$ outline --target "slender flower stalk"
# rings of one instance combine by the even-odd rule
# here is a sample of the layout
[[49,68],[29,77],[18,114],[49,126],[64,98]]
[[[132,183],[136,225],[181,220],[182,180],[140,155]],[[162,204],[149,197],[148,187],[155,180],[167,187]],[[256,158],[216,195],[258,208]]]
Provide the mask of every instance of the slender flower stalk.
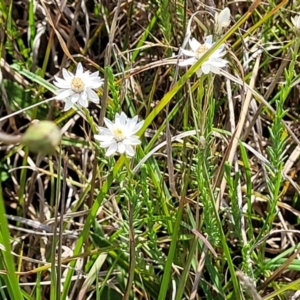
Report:
[[99,134],[94,136],[95,140],[99,141],[102,148],[107,148],[105,155],[110,156],[116,153],[123,154],[133,157],[135,153],[134,147],[140,144],[141,142],[136,134],[141,128],[144,122],[144,121],[138,122],[138,117],[136,116],[133,118],[128,118],[124,112],[120,114],[116,114],[114,122],[113,122],[106,118],[103,119],[107,128],[99,127]]
[[[189,43],[191,50],[181,49],[182,53],[191,58],[189,58],[178,63],[179,66],[187,66],[195,64],[214,44],[212,35],[210,35],[205,38],[204,44],[199,43],[195,38],[189,39]],[[220,68],[225,67],[228,61],[222,58],[226,52],[224,49],[224,44],[223,44],[215,51],[211,55],[202,65],[196,73],[199,78],[203,74],[207,74],[211,72],[216,74],[220,74]]]
[[76,71],[75,75],[63,68],[62,71],[63,79],[56,76],[55,77],[54,85],[58,87],[56,99],[61,100],[66,99],[64,110],[66,111],[70,109],[74,104],[84,107],[88,107],[88,100],[97,104],[99,103],[99,98],[94,90],[99,88],[103,83],[103,79],[100,78],[98,71],[91,73],[88,71],[84,71],[81,63],[79,63]]
[[10,144],[17,144],[21,142],[22,140],[22,136],[20,135],[10,135],[4,132],[0,131],[0,141],[1,143]]

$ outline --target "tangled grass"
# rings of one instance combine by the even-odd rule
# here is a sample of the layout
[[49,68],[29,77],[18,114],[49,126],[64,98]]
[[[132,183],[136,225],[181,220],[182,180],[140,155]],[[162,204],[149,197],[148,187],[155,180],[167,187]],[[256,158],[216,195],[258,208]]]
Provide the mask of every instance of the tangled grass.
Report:
[[[236,1],[225,3],[216,1],[156,0],[126,1],[48,1],[44,0],[12,1],[0,0],[1,89],[0,120],[0,299],[120,299],[171,300],[194,299],[298,299],[300,287],[299,219],[300,215],[299,158],[300,149],[299,116],[299,55],[300,36],[290,20],[299,10],[299,1]],[[78,62],[92,72],[99,71],[104,80],[103,88],[99,88],[100,105],[91,103],[88,109],[77,107],[65,112],[63,101],[45,100],[54,97],[53,79],[65,68],[73,72]],[[122,110],[130,117],[137,115],[145,121],[140,134],[142,143],[133,159],[123,156],[105,157],[105,152],[93,138],[98,126],[102,126],[104,117],[111,119]],[[176,55],[191,33],[200,42],[209,34],[214,34],[216,41],[211,53],[222,43],[226,43],[228,65],[218,75],[210,74],[198,77],[194,74],[208,57],[204,55],[192,68],[179,68]],[[62,142],[53,155],[34,154],[18,139],[35,120],[51,120],[62,130]],[[231,25],[218,36],[214,32],[214,14],[229,6],[231,13]],[[2,135],[10,136],[6,142]]]

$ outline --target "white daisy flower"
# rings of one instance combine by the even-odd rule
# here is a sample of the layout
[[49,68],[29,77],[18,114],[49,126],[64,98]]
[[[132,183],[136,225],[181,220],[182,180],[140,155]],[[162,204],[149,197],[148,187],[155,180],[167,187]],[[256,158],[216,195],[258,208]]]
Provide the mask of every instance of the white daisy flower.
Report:
[[223,33],[222,32],[222,29],[228,27],[230,24],[230,11],[228,7],[227,7],[220,12],[221,13],[216,12],[215,15],[215,32],[219,34]]
[[104,117],[104,121],[107,128],[99,127],[99,134],[94,136],[95,140],[100,141],[100,147],[104,148],[108,148],[105,154],[106,156],[110,156],[116,153],[122,154],[124,153],[131,157],[135,155],[135,150],[133,146],[139,145],[141,142],[136,134],[141,128],[144,122],[144,121],[138,122],[138,115],[133,118],[128,118],[124,112],[120,114],[116,114],[114,123],[108,119]]
[[300,16],[298,15],[297,15],[293,18],[292,16],[291,20],[296,29],[296,30],[300,30]]
[[103,83],[103,79],[100,78],[98,71],[91,73],[88,71],[83,71],[82,63],[79,63],[77,67],[75,75],[63,68],[62,71],[63,79],[56,76],[55,77],[54,85],[58,87],[56,99],[61,100],[66,99],[64,110],[66,111],[70,109],[75,103],[83,107],[88,107],[88,100],[89,100],[97,104],[99,103],[99,98],[94,89],[98,89]]
[[[190,57],[183,61],[179,62],[178,66],[186,66],[193,65],[214,45],[212,35],[210,35],[205,38],[204,44],[199,43],[195,38],[189,39],[189,43],[191,50],[180,49],[183,54]],[[219,48],[214,51],[211,55],[202,65],[196,73],[199,78],[202,74],[202,73],[207,74],[211,72],[218,74],[220,73],[220,68],[225,67],[228,61],[222,58],[226,52],[224,49],[224,43]]]

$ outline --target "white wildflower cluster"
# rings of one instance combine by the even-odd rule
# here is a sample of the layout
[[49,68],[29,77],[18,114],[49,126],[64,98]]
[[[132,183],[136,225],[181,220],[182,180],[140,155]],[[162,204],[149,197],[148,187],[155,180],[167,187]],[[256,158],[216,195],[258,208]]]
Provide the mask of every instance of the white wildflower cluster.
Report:
[[98,95],[94,91],[94,89],[98,89],[103,83],[103,79],[99,77],[99,71],[90,74],[89,70],[84,72],[81,62],[80,64],[79,62],[75,75],[71,73],[67,70],[63,68],[62,71],[63,79],[55,76],[54,84],[58,87],[56,99],[61,100],[66,99],[64,110],[66,111],[70,109],[75,103],[83,107],[88,107],[88,100],[89,100],[97,104],[99,103],[99,99]]
[[[98,72],[91,73],[88,71],[83,71],[82,63],[79,63],[76,70],[75,75],[64,69],[62,71],[63,79],[55,76],[54,84],[58,87],[56,99],[61,100],[65,99],[65,105],[64,110],[67,111],[75,104],[76,104],[82,107],[88,107],[88,100],[97,104],[99,103],[99,98],[94,90],[98,89],[103,83],[103,79],[101,79]],[[116,153],[122,154],[124,153],[131,157],[136,153],[134,147],[141,143],[138,136],[135,135],[141,128],[144,122],[138,122],[138,117],[136,116],[131,119],[126,116],[124,112],[120,114],[116,114],[114,123],[104,117],[104,121],[107,128],[99,127],[99,134],[95,135],[95,139],[100,142],[100,146],[107,149],[105,156],[110,156]]]
[[100,142],[100,146],[107,149],[105,156],[109,156],[117,152],[118,153],[122,154],[124,153],[131,157],[134,156],[135,152],[133,146],[139,145],[141,143],[138,136],[135,135],[141,128],[144,122],[144,121],[138,122],[138,118],[136,115],[133,119],[128,118],[124,112],[120,114],[116,114],[114,122],[112,122],[108,119],[104,117],[104,121],[107,128],[99,127],[99,134],[94,136],[95,139]]
[[[64,110],[66,111],[73,107],[74,104],[87,108],[89,101],[99,104],[99,97],[95,91],[103,85],[103,79],[99,76],[99,72],[90,73],[90,71],[84,71],[81,63],[79,63],[74,75],[66,69],[62,69],[62,78],[55,76],[54,84],[58,88],[55,98],[59,100],[65,100],[65,105]],[[144,121],[138,121],[138,117],[128,118],[124,112],[117,113],[113,122],[106,118],[104,120],[106,127],[99,127],[99,133],[94,136],[95,140],[99,142],[101,147],[106,149],[105,156],[110,156],[116,154],[125,154],[130,157],[133,157],[135,153],[135,147],[142,143],[136,133],[143,127]],[[215,43],[212,35],[208,35],[204,40],[203,45],[194,38],[189,39],[188,43],[191,50],[181,48],[181,53],[189,58],[179,62],[179,66],[188,66],[193,65],[199,61],[207,51],[213,47]],[[226,53],[224,43],[207,58],[196,72],[197,76],[205,75],[211,72],[215,74],[220,74],[220,69],[225,67],[228,61],[223,58]],[[229,26],[230,22],[230,10],[226,8],[219,13],[215,13],[215,34],[220,35],[223,29]],[[292,20],[295,27],[299,27],[300,18],[296,17]]]
[[[199,60],[214,44],[212,41],[213,37],[210,35],[206,37],[206,38],[203,44],[199,43],[195,38],[189,39],[189,43],[191,50],[181,49],[182,54],[191,57],[179,63],[179,66],[184,66],[193,65],[199,61]],[[197,76],[199,77],[203,74],[207,74],[211,72],[216,74],[220,74],[220,68],[225,67],[228,61],[222,58],[225,54],[224,47],[224,43],[209,56],[209,57],[196,72]]]
[[[212,35],[208,35],[204,40],[203,45],[194,38],[189,39],[189,45],[192,50],[188,50],[181,48],[181,51],[184,55],[190,57],[185,60],[179,62],[179,66],[186,66],[193,65],[198,62],[201,58],[210,48],[214,46],[213,37]],[[199,78],[203,74],[208,74],[211,72],[215,74],[220,74],[220,69],[226,67],[228,61],[222,58],[226,53],[224,43],[218,48],[206,59],[196,73]],[[230,22],[230,9],[226,8],[215,15],[215,31],[217,35],[221,33],[223,29],[229,26]]]

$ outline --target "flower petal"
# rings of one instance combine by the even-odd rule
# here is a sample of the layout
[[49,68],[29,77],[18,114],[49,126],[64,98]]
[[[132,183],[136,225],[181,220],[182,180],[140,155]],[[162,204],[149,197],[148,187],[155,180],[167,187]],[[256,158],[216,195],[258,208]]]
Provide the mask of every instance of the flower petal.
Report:
[[80,95],[79,99],[78,100],[79,104],[84,107],[88,107],[87,93],[86,92],[82,92]]
[[119,114],[119,122],[121,123],[118,123],[122,126],[125,126],[127,122],[127,118],[128,119],[125,113],[124,112],[121,112],[120,116]]
[[140,129],[137,127],[136,129],[136,126],[140,123],[136,123],[138,122],[138,116],[133,117],[135,118],[129,119],[128,118],[127,127],[127,131],[131,134],[137,133],[136,132]]
[[114,143],[110,145],[105,154],[105,156],[110,156],[117,152],[118,147],[117,144],[118,143]]
[[112,144],[116,144],[118,143],[114,140],[110,141],[108,141],[100,142],[100,146],[103,148],[107,148],[111,146]]
[[65,101],[64,111],[68,111],[71,107],[72,109],[73,104],[70,98],[67,98],[66,103]]
[[81,78],[83,74],[83,68],[81,63],[78,63],[75,76]]
[[113,142],[114,139],[113,138],[110,134],[110,136],[106,135],[99,134],[95,134],[94,136],[95,140],[99,141],[100,142],[111,142],[109,143]]
[[196,53],[192,51],[181,48],[181,52],[185,55],[191,57],[195,57],[196,55]]
[[74,76],[73,74],[64,68],[62,69],[62,73],[64,80],[71,82],[70,81]]
[[220,68],[219,68],[215,66],[211,65],[210,67],[210,71],[215,74],[220,74]]
[[199,47],[201,47],[201,43],[200,43],[194,38],[193,38],[189,40],[189,44],[191,48],[194,53],[198,51]]
[[212,45],[213,37],[212,35],[208,35],[205,39],[205,44],[207,44],[211,46]]
[[128,156],[133,157],[135,153],[135,152],[132,146],[128,145],[125,145],[125,152]]
[[90,88],[88,88],[86,89],[87,95],[89,100],[97,104],[99,103],[99,98],[97,94]]
[[78,102],[80,95],[81,94],[75,93],[74,92],[72,96],[70,96],[72,102],[74,103]]
[[65,89],[67,90],[63,90],[59,91],[59,94],[55,96],[55,99],[60,100],[62,100],[68,97],[72,96],[73,92],[69,89]]
[[187,59],[178,63],[179,64],[177,65],[182,67],[192,65],[196,63],[197,61],[197,59],[193,57],[188,59]]
[[221,68],[226,66],[228,62],[229,61],[222,59],[218,58],[216,59],[210,59],[206,62],[203,64],[207,63],[216,67]]
[[203,64],[201,68],[201,69],[204,74],[208,74],[210,71],[210,64]]
[[110,119],[104,118],[104,122],[105,124],[112,133],[114,127],[114,123],[109,120]]
[[103,128],[100,129],[100,133],[103,135],[112,136],[112,133],[109,129],[101,127]]
[[118,145],[118,151],[121,155],[122,154],[125,152],[125,144],[124,146],[123,142],[119,142]]
[[55,77],[55,81],[52,83],[59,88],[64,89],[69,89],[71,87],[69,82],[66,80],[64,80],[56,76]]
[[141,121],[135,125],[133,129],[131,130],[131,134],[134,134],[138,132],[142,127],[144,123],[144,120]]
[[196,75],[199,77],[201,77],[201,76],[203,73],[201,68],[200,68],[196,71]]
[[137,145],[141,144],[141,142],[137,136],[132,136],[127,138],[122,142],[126,145]]

